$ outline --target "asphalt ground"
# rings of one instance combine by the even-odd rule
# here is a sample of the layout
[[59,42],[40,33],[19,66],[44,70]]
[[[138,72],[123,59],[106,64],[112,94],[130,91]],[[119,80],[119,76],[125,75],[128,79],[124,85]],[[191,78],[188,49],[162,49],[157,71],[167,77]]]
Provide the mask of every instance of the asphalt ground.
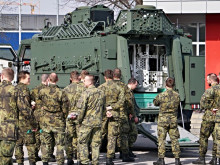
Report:
[[[134,152],[136,155],[135,162],[130,163],[126,162],[122,162],[122,161],[119,157],[119,153],[116,153],[116,159],[114,159],[114,163],[117,165],[153,165],[153,162],[157,160],[157,146],[150,140],[142,135],[139,135],[137,140],[135,144],[134,145]],[[193,164],[191,162],[197,159],[199,155],[198,152],[199,152],[198,148],[185,148],[181,150],[181,161],[183,165],[189,165]],[[173,156],[171,151],[167,151],[166,153],[165,162],[167,165],[170,165],[175,164],[175,160]],[[209,140],[208,153],[207,151],[206,159],[206,163],[207,163],[211,160],[212,146],[213,143],[212,140]],[[101,153],[100,156],[100,165],[104,165],[106,160],[106,153]],[[28,159],[26,147],[24,147],[25,156],[25,160],[24,165],[28,165]],[[42,165],[42,161],[38,162],[37,161],[37,165]],[[51,161],[50,165],[55,165],[58,163],[52,162]],[[65,160],[66,164],[67,160]],[[41,157],[41,152],[40,155]],[[76,165],[76,160],[75,163]]]

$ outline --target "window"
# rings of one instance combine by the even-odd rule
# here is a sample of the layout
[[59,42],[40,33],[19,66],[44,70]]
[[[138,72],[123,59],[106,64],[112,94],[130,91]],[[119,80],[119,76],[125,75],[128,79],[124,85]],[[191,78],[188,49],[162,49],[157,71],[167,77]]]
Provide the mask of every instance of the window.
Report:
[[15,58],[15,56],[12,50],[10,49],[12,48],[1,48],[0,46],[0,59],[3,59],[13,61]]

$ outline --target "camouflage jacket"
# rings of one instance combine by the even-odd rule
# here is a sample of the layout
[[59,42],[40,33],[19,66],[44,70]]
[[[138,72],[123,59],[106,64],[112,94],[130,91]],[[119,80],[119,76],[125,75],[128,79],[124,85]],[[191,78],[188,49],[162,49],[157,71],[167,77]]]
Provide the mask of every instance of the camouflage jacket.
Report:
[[139,112],[139,108],[136,103],[134,96],[132,89],[131,91],[127,86],[126,90],[126,94],[125,96],[126,100],[126,104],[125,104],[128,111],[128,116],[130,113],[133,117],[133,118],[137,117]]
[[[127,120],[128,122],[128,110],[127,112],[128,109],[126,107],[126,98],[125,96],[124,106],[120,108],[120,119],[123,120]],[[121,89],[124,89],[125,93],[124,94],[126,97],[126,93],[127,85],[122,82],[119,80],[114,80],[115,83],[119,86],[120,86]]]
[[64,92],[56,85],[54,84],[49,84],[51,85],[47,86],[39,91],[38,99],[40,100],[40,106],[43,112],[43,116],[41,120],[40,121],[40,127],[45,131],[50,131],[51,128],[65,129],[65,121],[66,115],[68,111],[68,99]]
[[19,115],[17,107],[17,92],[15,88],[11,83],[12,82],[6,81],[4,79],[4,81],[0,83],[0,98],[1,96],[0,103],[0,140],[17,140],[18,119],[18,115]]
[[160,106],[160,108],[158,120],[158,124],[162,122],[169,122],[176,123],[177,121],[177,112],[180,102],[180,97],[178,93],[172,89],[167,89],[166,91],[161,93],[157,95],[153,101],[154,105],[156,106]]
[[22,83],[18,83],[18,85],[16,87],[18,93],[18,97],[17,104],[19,111],[19,129],[23,132],[28,132],[26,131],[31,130],[37,127],[36,126],[34,115],[33,112],[31,105],[31,99],[30,92],[27,86],[28,85],[26,85]]
[[214,84],[204,92],[205,93],[201,96],[200,103],[200,109],[207,110],[212,110],[214,108],[218,108],[215,106],[217,106],[215,102],[214,101],[214,95],[216,87],[214,86],[217,86],[217,83]]
[[79,124],[82,124],[88,126],[97,127],[101,127],[102,121],[103,112],[105,99],[104,97],[104,93],[102,90],[98,89],[94,86],[91,86],[84,91],[81,96],[77,103],[78,114],[79,114],[77,118]]
[[[114,120],[118,120],[120,117],[120,108],[123,108],[125,99],[125,92],[124,88],[121,88],[117,83],[112,80],[108,80],[108,81],[98,87],[100,89],[103,91],[104,91],[105,97],[106,101],[105,99],[106,107],[111,105],[112,109],[111,112]],[[103,116],[104,119],[106,119],[106,109],[104,109]]]
[[[42,84],[40,84],[40,85],[31,90],[31,101],[34,101],[35,102],[34,115],[36,121],[39,122],[40,120],[43,115],[40,105],[41,105],[39,98],[38,100],[38,95],[40,90],[46,87],[46,85]],[[38,126],[39,128],[39,123]]]
[[63,92],[64,91],[68,99],[69,109],[69,113],[75,112],[76,114],[77,110],[76,105],[81,95],[86,88],[85,88],[83,83],[81,82],[74,82],[72,83],[65,88],[64,88]]
[[220,114],[219,110],[217,112],[217,114],[216,114],[211,111],[214,109],[219,109],[220,109],[220,85],[216,84],[213,84],[211,88],[207,89],[202,96],[200,102],[200,108],[205,110],[205,114],[203,116],[203,120],[213,122],[215,122],[215,119],[218,122],[220,122]]

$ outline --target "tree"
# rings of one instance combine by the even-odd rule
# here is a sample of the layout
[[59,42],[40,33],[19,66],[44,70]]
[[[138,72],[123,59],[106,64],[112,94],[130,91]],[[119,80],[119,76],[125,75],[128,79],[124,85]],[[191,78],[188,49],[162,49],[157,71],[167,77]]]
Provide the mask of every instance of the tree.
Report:
[[98,5],[102,4],[108,7],[112,8],[112,9],[117,11],[123,9],[130,9],[136,5],[141,5],[143,4],[143,0],[63,0],[63,5],[74,4],[79,3],[83,5],[90,6]]
[[[17,8],[16,7],[11,5],[18,2],[15,0],[6,0],[2,1],[0,0],[0,31],[5,30],[4,26],[5,27],[9,27],[14,25],[10,25],[11,20],[12,21],[15,22],[17,21],[17,17],[16,16],[12,17],[13,16],[8,16],[4,15],[3,17],[3,12],[7,12],[8,13],[13,11]],[[5,33],[0,32],[0,37],[5,40],[7,41],[7,36],[6,38]]]

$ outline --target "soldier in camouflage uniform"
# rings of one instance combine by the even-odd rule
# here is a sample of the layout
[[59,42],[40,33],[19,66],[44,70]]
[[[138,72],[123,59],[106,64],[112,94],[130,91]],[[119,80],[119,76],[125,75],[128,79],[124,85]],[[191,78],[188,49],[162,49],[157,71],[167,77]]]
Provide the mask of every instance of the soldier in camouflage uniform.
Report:
[[44,88],[39,91],[38,99],[40,100],[41,105],[40,105],[43,115],[42,114],[42,119],[40,121],[40,127],[42,131],[40,135],[41,141],[41,145],[42,159],[43,165],[48,165],[48,160],[49,162],[50,156],[49,151],[51,150],[50,147],[51,147],[50,140],[51,133],[53,133],[54,134],[56,146],[57,146],[56,159],[58,165],[63,165],[64,163],[64,149],[65,127],[65,122],[66,116],[68,109],[68,100],[64,93],[56,84],[57,80],[58,82],[58,77],[55,73],[51,73],[49,77],[49,86],[48,86]]
[[1,96],[0,103],[0,154],[0,165],[12,165],[12,158],[17,138],[18,138],[18,117],[17,98],[17,93],[15,88],[12,84],[11,82],[14,78],[14,72],[11,68],[7,68],[2,71],[1,78],[2,82],[0,84],[0,98]]
[[33,112],[31,105],[31,99],[30,92],[27,86],[28,85],[30,84],[30,76],[29,72],[25,71],[21,71],[18,75],[19,81],[18,86],[17,84],[16,89],[18,93],[18,99],[17,104],[19,111],[19,137],[16,143],[15,151],[15,155],[17,163],[20,165],[24,164],[24,158],[23,145],[25,144],[27,148],[28,152],[29,160],[30,164],[34,165],[36,161],[35,150],[35,137],[36,125]]
[[217,146],[215,142],[215,132],[214,134],[215,121],[216,113],[213,113],[213,108],[217,108],[214,106],[217,106],[213,103],[214,99],[212,97],[217,84],[218,84],[218,80],[216,75],[212,73],[207,75],[207,83],[212,87],[208,89],[207,89],[202,96],[200,102],[200,108],[203,110],[205,110],[205,112],[203,116],[200,131],[200,137],[199,141],[200,145],[199,150],[199,158],[191,163],[196,164],[205,164],[205,156],[207,151],[208,143],[208,139],[212,133],[213,141],[213,150],[212,155],[213,157],[209,164],[215,164],[217,160],[216,155]]
[[[78,122],[75,120],[74,120],[77,113],[76,104],[81,95],[85,89],[84,84],[79,81],[79,75],[77,71],[73,71],[70,75],[70,79],[72,83],[65,88],[64,91],[67,97],[68,97],[69,107],[70,105],[69,109],[68,116],[66,120],[66,152],[68,161],[67,164],[70,165],[74,163],[73,161],[73,157],[77,158],[77,140],[78,126]],[[81,75],[81,76],[84,80],[84,76]]]
[[79,131],[78,143],[79,147],[80,157],[81,164],[85,165],[89,164],[89,151],[88,147],[89,143],[91,144],[92,154],[92,164],[94,165],[98,165],[99,163],[99,157],[101,141],[101,130],[103,111],[105,99],[104,98],[104,92],[101,90],[96,88],[93,83],[94,83],[94,76],[90,75],[86,75],[84,82],[86,88],[87,87],[86,91],[83,92],[77,104],[78,113],[77,120],[80,126]]
[[166,150],[165,147],[165,140],[168,132],[171,140],[172,151],[174,155],[175,159],[175,165],[181,165],[181,163],[179,157],[180,153],[180,149],[178,139],[180,137],[177,124],[177,112],[180,102],[180,97],[178,93],[173,90],[174,84],[174,79],[169,77],[166,81],[166,91],[161,93],[157,95],[153,102],[155,106],[160,106],[160,109],[158,119],[158,129],[157,127],[158,135],[158,158],[159,158],[157,162],[153,162],[154,165],[165,165],[164,159]]
[[[206,99],[213,99],[213,102],[215,105],[213,109],[213,112],[216,113],[215,128],[214,132],[215,134],[216,139],[217,151],[216,156],[218,159],[220,163],[220,86],[219,84],[213,87],[213,92],[211,92],[211,94],[209,98]],[[216,162],[213,163],[213,165],[217,165],[217,159]]]
[[[49,75],[47,74],[42,74],[41,79],[41,84],[33,89],[31,91],[31,101],[32,107],[34,111],[34,116],[37,124],[37,128],[38,128],[37,132],[35,132],[36,145],[35,152],[36,157],[36,161],[40,161],[41,159],[38,155],[38,151],[39,153],[41,143],[40,138],[40,131],[39,120],[40,120],[42,116],[41,111],[42,113],[41,107],[39,107],[40,103],[36,103],[36,99],[38,96],[40,90],[44,88],[48,85],[48,79]],[[55,141],[54,143],[54,138],[55,137],[51,136],[51,147],[50,156],[51,154],[50,162],[56,162],[54,154],[53,156]]]
[[124,104],[124,96],[125,92],[124,89],[117,85],[117,83],[113,81],[113,71],[111,70],[106,70],[104,74],[104,77],[106,81],[105,83],[99,86],[99,90],[100,89],[105,92],[104,93],[106,98],[106,109],[104,109],[102,125],[102,134],[103,132],[102,138],[108,131],[107,140],[108,138],[107,151],[107,157],[106,164],[109,165],[114,165],[113,160],[115,153],[116,141],[118,136],[120,132],[119,128],[120,110],[120,108],[123,108]]
[[126,97],[125,95],[126,101],[125,105],[127,106],[126,108],[128,112],[129,122],[130,127],[128,143],[129,145],[129,156],[136,157],[132,151],[133,144],[134,144],[137,139],[138,133],[137,127],[136,125],[138,122],[138,117],[137,117],[139,112],[139,108],[136,103],[133,92],[133,90],[135,90],[138,84],[137,80],[134,78],[132,78],[128,80],[128,87],[126,91]]
[[[117,140],[118,147],[119,147],[122,154],[122,155],[119,156],[121,157],[123,162],[133,162],[134,160],[135,159],[131,156],[129,156],[129,155],[128,136],[130,131],[130,127],[128,119],[128,112],[126,106],[126,105],[128,101],[126,97],[124,98],[126,98],[124,103],[125,103],[123,107],[120,108],[120,117],[119,124],[120,132],[119,136]],[[115,68],[113,74],[113,78],[114,80],[120,88],[124,89],[125,93],[125,97],[128,89],[127,85],[120,81],[121,77],[121,70],[117,68]]]

